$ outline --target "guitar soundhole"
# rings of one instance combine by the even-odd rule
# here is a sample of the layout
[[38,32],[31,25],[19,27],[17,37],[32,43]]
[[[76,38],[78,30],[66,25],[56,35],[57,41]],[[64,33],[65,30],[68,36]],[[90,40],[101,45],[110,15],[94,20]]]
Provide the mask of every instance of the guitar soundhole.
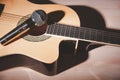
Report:
[[[39,27],[35,27],[30,29],[24,37],[23,35],[23,39],[24,39],[31,42],[36,42],[43,41],[50,38],[51,36],[46,35],[44,34],[46,30],[46,28],[42,28],[46,26],[47,27],[46,23],[45,25]],[[29,15],[31,14],[27,15],[23,17],[19,20],[17,25],[19,25],[31,16]]]

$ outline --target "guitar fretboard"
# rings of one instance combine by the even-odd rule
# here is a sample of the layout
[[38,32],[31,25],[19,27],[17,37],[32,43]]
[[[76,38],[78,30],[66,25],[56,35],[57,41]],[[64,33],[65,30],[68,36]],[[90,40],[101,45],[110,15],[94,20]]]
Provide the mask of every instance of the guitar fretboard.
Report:
[[93,28],[78,27],[71,26],[60,24],[51,24],[53,25],[49,25],[46,32],[48,34],[50,34],[62,36],[74,38],[86,40],[88,40],[92,42],[92,41],[101,42],[113,44],[117,44],[120,45],[120,33],[110,32],[102,30],[92,29]]

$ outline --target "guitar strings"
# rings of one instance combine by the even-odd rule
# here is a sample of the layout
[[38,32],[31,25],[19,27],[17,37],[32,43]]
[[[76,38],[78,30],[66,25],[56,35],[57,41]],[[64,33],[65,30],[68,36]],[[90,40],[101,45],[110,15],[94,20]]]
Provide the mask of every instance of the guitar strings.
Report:
[[[92,29],[92,28],[85,28],[85,27],[80,27],[79,29],[77,26],[76,28],[78,28],[77,31],[78,32],[78,35],[80,37],[80,35],[81,35],[81,38],[85,37],[85,35],[84,34],[88,33],[88,31],[87,30],[89,30],[91,33],[92,31],[95,32],[94,34],[96,34],[96,37],[93,38],[93,40],[101,40],[102,39],[102,41],[106,41],[106,38],[109,38],[109,39],[107,39],[107,42],[110,42],[112,37],[112,40],[115,39],[116,41],[119,41],[120,40],[120,34],[119,33],[109,32],[109,31],[104,31],[104,30],[97,30],[97,29]],[[60,31],[63,30],[67,28],[68,30],[67,32],[69,32],[69,34],[71,34],[71,32],[74,32],[75,33],[75,32],[74,32],[75,30],[74,30],[75,27],[72,26],[64,25],[63,24],[52,24],[52,25],[50,25],[51,26],[51,28],[53,28],[53,29],[49,29],[53,31],[50,31],[50,33],[53,33],[54,34],[54,28],[55,28],[55,30],[57,29],[55,27],[61,27],[61,28],[59,28],[60,30],[59,29],[58,36],[60,34],[60,32],[63,32],[64,33],[64,31]],[[99,34],[97,34],[101,32],[101,38],[99,38],[97,37]],[[93,36],[90,33],[89,36]],[[92,39],[92,37],[90,37],[90,41]],[[55,31],[55,34],[57,34],[56,31]],[[82,31],[82,34],[79,34]],[[87,37],[86,39],[88,39]],[[63,29],[63,28],[65,28]],[[85,33],[83,34],[83,33]],[[73,37],[71,36],[71,37]],[[65,31],[66,31],[66,30]],[[78,31],[79,31],[79,32]],[[93,33],[92,33],[93,34]],[[69,35],[70,36],[70,35]]]

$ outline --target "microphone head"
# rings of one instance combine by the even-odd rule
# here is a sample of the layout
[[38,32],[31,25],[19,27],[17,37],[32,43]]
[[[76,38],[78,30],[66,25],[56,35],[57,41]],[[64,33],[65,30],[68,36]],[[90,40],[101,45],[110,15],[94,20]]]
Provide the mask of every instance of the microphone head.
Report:
[[47,13],[46,15],[45,11],[41,10],[36,10],[32,13],[31,18],[35,23],[36,26],[41,26],[46,23],[47,17]]

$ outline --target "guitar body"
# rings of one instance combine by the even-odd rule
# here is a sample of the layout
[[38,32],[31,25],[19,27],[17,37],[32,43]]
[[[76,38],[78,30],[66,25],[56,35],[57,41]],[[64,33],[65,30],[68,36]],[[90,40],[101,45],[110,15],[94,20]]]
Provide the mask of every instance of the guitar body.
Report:
[[[5,4],[5,9],[4,7],[3,13],[0,17],[0,37],[1,37],[16,27],[18,22],[22,17],[32,13],[35,10],[41,9],[48,13],[61,10],[64,11],[65,15],[64,16],[58,23],[67,24],[67,25],[80,26],[80,21],[77,14],[70,8],[67,7],[62,5],[57,5],[47,4],[43,5],[35,4],[29,2],[25,0],[4,0],[0,2],[0,3]],[[59,53],[59,43],[63,40],[65,40],[69,38],[59,37],[51,37],[48,39],[43,41],[35,42],[28,41],[22,38],[19,39],[13,42],[8,45],[4,46],[0,45],[0,57],[1,57],[14,54],[18,54],[25,55],[34,59],[40,61],[44,63],[52,63],[58,59]]]

